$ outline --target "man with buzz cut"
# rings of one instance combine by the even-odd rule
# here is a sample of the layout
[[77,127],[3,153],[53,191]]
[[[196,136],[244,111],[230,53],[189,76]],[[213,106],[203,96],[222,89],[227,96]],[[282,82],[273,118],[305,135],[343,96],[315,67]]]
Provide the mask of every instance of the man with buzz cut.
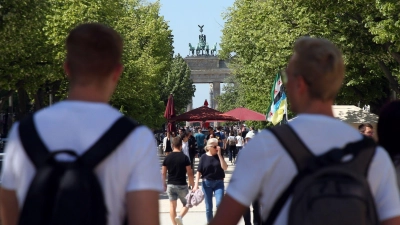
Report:
[[[357,161],[369,166],[363,172],[363,184],[371,197],[373,211],[362,210],[361,205],[365,202],[360,202],[359,209],[349,208],[345,205],[337,211],[345,213],[350,217],[343,218],[342,214],[329,213],[331,219],[348,221],[355,217],[361,219],[351,224],[372,224],[391,225],[400,224],[400,198],[396,182],[395,171],[388,154],[382,147],[374,147],[373,141],[367,139],[351,126],[333,117],[332,106],[343,82],[345,73],[345,67],[341,52],[336,46],[326,39],[304,37],[297,40],[294,45],[294,52],[285,71],[281,73],[292,111],[298,116],[286,125],[274,129],[261,131],[244,147],[243,152],[239,157],[224,198],[221,203],[214,218],[210,225],[236,225],[241,217],[252,202],[258,199],[260,204],[260,214],[263,221],[273,222],[269,218],[274,217],[273,224],[278,225],[295,224],[307,224],[302,220],[296,220],[294,216],[303,216],[305,211],[320,210],[303,204],[299,209],[297,214],[292,214],[292,206],[297,202],[288,197],[283,201],[276,201],[282,196],[298,196],[297,201],[304,196],[304,200],[314,199],[312,196],[286,192],[292,181],[296,184],[295,178],[301,168],[298,163],[289,152],[295,154],[297,149],[304,153],[304,149],[308,149],[307,155],[320,156],[332,149],[336,148],[341,149],[349,143],[368,143],[369,148],[358,150],[365,156],[364,152],[368,152],[368,158],[355,156]],[[297,142],[298,138],[305,144],[289,147],[290,143],[282,141],[283,133],[276,138],[278,128],[282,128],[299,137],[289,139]],[[320,224],[333,224],[331,220],[324,221],[327,215],[320,211],[319,217],[305,218]],[[329,208],[329,205],[318,205],[332,212],[337,212],[335,207]],[[367,223],[367,219],[372,214],[374,218],[373,223]],[[276,202],[280,206],[280,211],[273,210]],[[322,168],[314,166],[316,173]],[[354,196],[363,197],[367,195],[359,196],[357,191]],[[346,155],[338,150],[336,156],[340,153]],[[330,189],[336,191],[338,187]],[[347,173],[356,173],[348,170]],[[361,161],[366,158],[367,162]],[[339,189],[346,191],[354,190]],[[357,214],[353,212],[362,212]]]
[[[94,23],[86,23],[78,26],[71,30],[66,40],[66,60],[64,64],[64,70],[69,81],[69,87],[67,99],[35,113],[30,119],[44,148],[48,155],[38,159],[43,161],[57,153],[62,153],[53,159],[59,164],[74,163],[76,158],[81,158],[89,151],[95,154],[99,148],[91,148],[99,139],[107,144],[114,140],[102,140],[104,135],[108,138],[106,131],[113,128],[118,121],[124,121],[126,125],[134,122],[128,118],[124,120],[124,116],[116,109],[111,107],[108,103],[116,87],[123,69],[121,61],[123,46],[122,38],[115,30],[102,24]],[[102,190],[106,211],[103,215],[95,215],[104,217],[104,224],[113,225],[121,225],[125,223],[130,225],[159,224],[159,194],[162,190],[162,183],[158,167],[159,161],[155,151],[156,147],[152,132],[144,126],[140,126],[126,133],[125,137],[109,155],[90,172],[96,177]],[[28,148],[37,147],[24,145],[24,140],[21,136],[23,121],[14,124],[9,136],[8,143],[6,147],[2,175],[0,206],[2,225],[12,225],[21,224],[19,216],[22,210],[31,182],[38,171],[34,160],[26,154]],[[39,208],[31,209],[35,213]],[[72,207],[80,206],[76,204]]]
[[[172,138],[172,145],[173,149],[172,153],[167,156],[164,160],[162,166],[162,176],[164,187],[164,191],[166,191],[169,197],[170,203],[170,214],[171,220],[173,225],[182,225],[183,223],[182,219],[188,211],[186,196],[189,191],[188,185],[186,179],[186,174],[188,175],[189,185],[193,187],[194,183],[194,178],[189,157],[182,152],[182,147],[183,137],[187,139],[188,135],[184,133],[183,135]],[[181,202],[183,206],[180,211],[179,215],[176,214],[177,203],[178,197]]]

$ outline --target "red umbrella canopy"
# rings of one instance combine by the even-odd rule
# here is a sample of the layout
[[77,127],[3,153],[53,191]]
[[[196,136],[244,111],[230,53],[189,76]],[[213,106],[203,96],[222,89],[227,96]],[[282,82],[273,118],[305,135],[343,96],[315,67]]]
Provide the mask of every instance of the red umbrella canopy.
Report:
[[175,112],[174,105],[173,95],[171,94],[170,93],[165,111],[164,116],[168,121],[167,133],[168,132],[175,131],[175,127],[174,123],[170,122],[170,120],[176,116]]
[[173,118],[172,121],[239,121],[239,119],[216,110],[211,108],[206,107],[208,106],[203,106],[198,108],[197,108],[182,114]]
[[240,107],[224,113],[233,116],[239,119],[241,120],[239,121],[266,121],[266,117],[265,115],[249,109],[242,107]]

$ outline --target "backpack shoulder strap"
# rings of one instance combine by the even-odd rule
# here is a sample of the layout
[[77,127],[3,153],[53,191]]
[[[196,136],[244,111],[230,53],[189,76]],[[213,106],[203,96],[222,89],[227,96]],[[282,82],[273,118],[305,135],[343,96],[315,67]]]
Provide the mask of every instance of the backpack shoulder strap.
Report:
[[369,166],[375,154],[376,150],[376,145],[375,141],[371,138],[364,136],[363,139],[357,142],[350,143],[346,145],[343,149],[344,154],[353,154],[353,160],[352,160],[348,163],[342,166],[347,167],[351,170],[349,171],[354,171],[360,174],[364,175],[364,177],[367,177],[368,173]]
[[295,163],[299,173],[304,170],[307,166],[309,160],[314,158],[314,156],[310,150],[306,146],[304,143],[298,136],[295,132],[289,125],[285,124],[286,125],[276,126],[270,129],[269,129],[275,136],[283,147],[288,153],[291,157]]
[[120,117],[100,138],[97,142],[90,147],[80,158],[86,167],[90,169],[93,169],[117,148],[120,143],[124,141],[127,136],[137,127],[139,126],[137,122],[125,116]]
[[35,127],[33,114],[28,116],[21,120],[18,129],[20,140],[25,151],[32,163],[37,168],[45,162],[49,153],[47,148],[39,136]]
[[263,221],[262,225],[272,225],[275,221],[292,192],[296,184],[300,179],[300,174],[307,168],[307,163],[310,159],[314,159],[315,157],[298,136],[295,132],[289,125],[285,124],[286,125],[276,126],[269,129],[275,136],[283,147],[288,153],[295,163],[298,170],[298,175],[293,179],[289,185],[281,194],[274,204],[268,216],[266,221]]

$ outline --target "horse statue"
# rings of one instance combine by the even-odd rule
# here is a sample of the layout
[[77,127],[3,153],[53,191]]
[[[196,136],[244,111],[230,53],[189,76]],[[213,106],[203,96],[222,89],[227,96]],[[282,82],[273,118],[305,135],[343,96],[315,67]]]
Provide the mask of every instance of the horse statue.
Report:
[[200,49],[201,51],[200,43],[198,43],[196,50],[196,55],[200,55]]
[[208,43],[207,43],[205,47],[206,55],[209,55],[209,51],[210,49]]
[[217,44],[216,42],[211,50],[211,55],[215,55],[216,53],[217,48]]
[[190,44],[192,43],[189,43],[189,56],[191,52],[192,56],[194,55],[195,48]]

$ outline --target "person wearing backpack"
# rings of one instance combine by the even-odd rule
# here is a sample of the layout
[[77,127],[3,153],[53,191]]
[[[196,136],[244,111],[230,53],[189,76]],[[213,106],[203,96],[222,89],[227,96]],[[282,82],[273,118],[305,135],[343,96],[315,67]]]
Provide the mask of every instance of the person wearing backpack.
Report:
[[229,160],[233,166],[234,162],[235,164],[236,154],[236,147],[237,141],[235,136],[234,135],[233,131],[231,131],[230,134],[226,140],[225,146],[227,146],[227,150],[229,155]]
[[363,225],[376,224],[391,225],[400,224],[400,199],[393,165],[387,152],[368,137],[364,136],[351,126],[333,117],[332,106],[344,80],[345,68],[341,52],[336,46],[326,39],[304,37],[297,40],[294,45],[294,52],[285,71],[281,72],[282,80],[285,87],[292,111],[298,116],[286,125],[277,126],[259,133],[243,148],[246,153],[240,156],[224,197],[210,225],[235,225],[251,203],[258,198],[260,205],[260,213],[263,224],[288,225],[312,224],[337,225]]
[[35,113],[14,124],[9,136],[9,142],[6,148],[2,173],[1,194],[1,217],[3,225],[28,225],[67,224],[81,225],[159,224],[159,213],[158,198],[163,189],[159,168],[159,160],[156,153],[156,145],[152,132],[144,126],[140,126],[133,120],[122,115],[119,111],[108,104],[123,70],[121,59],[123,50],[122,39],[116,31],[104,25],[96,23],[87,23],[78,26],[71,31],[66,39],[66,60],[64,67],[69,83],[69,90],[67,99]]

